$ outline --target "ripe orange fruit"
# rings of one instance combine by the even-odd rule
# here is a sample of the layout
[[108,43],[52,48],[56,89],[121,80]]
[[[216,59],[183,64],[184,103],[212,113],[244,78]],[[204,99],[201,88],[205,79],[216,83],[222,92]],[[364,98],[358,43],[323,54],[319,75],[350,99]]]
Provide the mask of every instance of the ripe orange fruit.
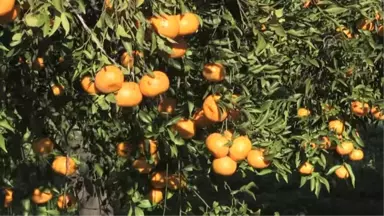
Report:
[[352,38],[353,37],[351,31],[347,28],[343,26],[338,28],[337,27],[336,31],[341,32],[342,31],[347,37],[348,38]]
[[64,90],[64,86],[62,85],[52,85],[51,88],[52,92],[55,96],[59,96],[63,94]]
[[300,169],[299,167],[299,172],[302,174],[307,175],[312,174],[314,170],[314,166],[310,163],[308,161],[301,165]]
[[150,18],[150,23],[151,21],[152,26],[157,33],[169,38],[174,38],[178,35],[179,31],[179,18],[178,16],[168,15],[161,15],[159,16]]
[[358,116],[364,116],[369,113],[370,108],[368,104],[367,103],[363,103],[358,101],[355,101],[351,102],[351,109],[354,114]]
[[166,173],[164,172],[157,172],[153,173],[153,174],[151,178],[151,184],[153,188],[160,189],[164,188],[166,185]]
[[128,52],[125,52],[121,55],[120,60],[121,65],[123,65],[125,67],[129,67],[130,69],[133,68],[134,64],[134,58],[133,56],[128,54]]
[[349,177],[349,173],[345,166],[342,166],[337,169],[335,171],[336,176],[341,179],[345,179]]
[[317,147],[318,146],[314,143],[302,143],[301,147],[305,149],[308,147],[311,147],[313,149]]
[[46,203],[50,200],[51,200],[53,196],[51,192],[49,190],[41,191],[41,190],[37,188],[35,189],[34,190],[31,199],[35,204],[42,204]]
[[[148,140],[149,144],[149,151],[150,155],[152,155],[156,153],[157,151],[157,141],[155,140],[150,140],[152,139]],[[138,148],[139,146],[140,153],[144,155],[145,153],[145,147],[144,142],[143,140],[140,144],[139,142]]]
[[311,4],[311,0],[308,0],[304,2],[303,7],[305,8],[309,8]]
[[227,146],[227,144],[229,140],[225,137],[222,135],[218,133],[212,133],[206,138],[205,143],[207,148],[212,154],[215,158],[220,158],[225,157],[228,155],[229,151],[229,146]]
[[320,147],[324,149],[329,149],[331,146],[331,142],[329,138],[325,136],[323,137],[322,138],[323,142],[321,143]]
[[374,26],[373,22],[370,22],[372,21],[361,19],[363,20],[361,20],[358,22],[356,27],[359,29],[365,30],[372,31],[374,30]]
[[126,158],[130,156],[133,150],[133,148],[131,144],[127,142],[122,142],[118,144],[116,148],[117,155],[121,157],[125,157]]
[[[140,158],[135,160],[132,165],[139,173],[144,174],[148,174],[154,167],[153,165],[148,162],[147,162],[146,158],[142,157]],[[154,157],[156,155],[155,153]]]
[[189,119],[180,119],[173,127],[179,134],[182,138],[186,139],[190,139],[190,138],[194,137],[195,133],[195,125],[193,121]]
[[158,189],[153,189],[149,192],[148,199],[150,200],[152,204],[156,204],[160,203],[163,199],[163,194],[162,190]]
[[37,57],[39,58],[36,58],[32,66],[34,67],[32,68],[36,70],[40,70],[44,68],[45,68],[45,66],[44,59],[41,57]]
[[197,110],[193,116],[193,119],[195,123],[195,126],[198,128],[202,128],[206,127],[211,124],[214,123],[208,119],[205,115],[203,109],[198,109],[200,110]]
[[329,130],[331,130],[336,132],[336,134],[341,135],[343,133],[344,129],[344,123],[342,121],[338,120],[333,120],[329,122]]
[[104,0],[105,7],[108,11],[109,10],[113,9],[113,5],[110,0]]
[[59,174],[67,176],[73,175],[76,172],[77,168],[75,161],[72,158],[64,156],[56,156],[55,160],[53,161],[52,166],[53,171]]
[[338,144],[336,148],[337,153],[341,155],[345,155],[349,154],[353,151],[354,147],[353,143],[348,141],[346,141],[342,142],[339,146]]
[[299,108],[297,112],[297,116],[300,117],[300,118],[309,116],[311,112],[309,112],[311,111],[305,108]]
[[217,103],[217,101],[219,101],[221,97],[217,95],[210,95],[204,100],[203,107],[204,113],[207,118],[211,121],[216,122],[221,122],[225,120],[227,118],[228,114],[226,110],[224,110],[221,112]]
[[67,194],[65,195],[60,195],[58,198],[57,205],[59,209],[64,209],[74,207],[72,206],[76,205],[76,198],[74,196]]
[[237,167],[237,163],[229,157],[228,156],[224,156],[226,157],[218,158],[214,159],[212,163],[212,168],[214,173],[225,176],[229,176],[233,175],[236,171]]
[[13,200],[13,190],[9,188],[5,188],[7,189],[4,189],[5,194],[4,201],[4,207],[6,208],[10,207],[11,204]]
[[378,120],[384,120],[384,114],[380,109],[379,107],[374,107],[371,109],[371,113],[374,117],[375,118]]
[[225,130],[223,133],[223,135],[226,139],[231,140],[232,140],[233,134],[233,132],[229,130]]
[[378,28],[378,32],[377,32],[379,36],[383,37],[384,35],[384,29],[383,25],[380,25]]
[[134,82],[123,82],[121,88],[116,92],[115,96],[116,104],[121,107],[132,107],[136,106],[140,104],[143,98],[143,96],[141,92],[138,84]]
[[33,150],[35,154],[43,155],[44,154],[48,154],[53,151],[54,144],[50,138],[40,138],[42,139],[35,140],[32,144],[32,150]]
[[261,26],[261,30],[263,33],[266,29],[267,31],[267,28],[265,24],[262,24]]
[[18,5],[15,5],[13,9],[8,13],[3,16],[0,16],[0,24],[5,24],[9,23],[13,21],[17,18],[20,13],[20,5],[16,4]]
[[353,68],[349,68],[348,70],[347,68],[346,75],[348,77],[349,77],[353,75],[354,68],[353,70]]
[[353,161],[359,161],[363,159],[364,157],[364,152],[362,150],[358,149],[354,149],[349,155],[349,159]]
[[15,0],[3,0],[1,1],[0,12],[0,16],[3,16],[9,13],[14,9],[15,5]]
[[117,67],[113,65],[107,65],[109,66],[105,66],[98,71],[95,77],[95,86],[97,90],[103,93],[111,93],[117,91],[121,88],[124,81],[124,75],[122,71]]
[[92,80],[91,76],[87,75],[88,76],[84,76],[81,81],[81,85],[84,91],[91,95],[95,95],[99,92],[98,91],[95,86],[95,84]]
[[161,98],[160,102],[158,106],[158,110],[160,113],[160,114],[164,115],[164,113],[168,114],[172,114],[174,111],[176,107],[176,104],[177,102],[175,98],[168,97],[166,98]]
[[181,189],[186,187],[186,181],[184,177],[185,176],[181,176],[180,178],[179,174],[174,174],[170,176],[169,175],[168,182],[168,187],[172,190],[176,190]]
[[264,159],[264,150],[262,149],[254,149],[256,150],[252,150],[248,153],[247,160],[249,165],[254,168],[261,169],[268,167],[270,164],[270,162]]
[[248,137],[246,136],[240,136],[236,138],[235,138],[232,145],[229,149],[229,157],[235,161],[240,161],[245,159],[248,155],[252,148],[252,144]]
[[219,63],[209,63],[204,65],[203,71],[202,73],[204,78],[209,81],[214,82],[219,82],[224,80],[225,78],[225,69],[223,65]]
[[192,34],[196,32],[198,30],[200,23],[197,15],[193,13],[188,12],[184,14],[181,14],[180,17],[180,22],[179,35],[183,36]]
[[187,43],[182,39],[178,39],[176,42],[178,43],[172,43],[171,46],[172,51],[169,55],[170,58],[180,58],[184,56],[187,50]]
[[140,90],[144,96],[149,97],[154,97],[165,92],[169,89],[170,83],[170,82],[167,75],[163,72],[159,71],[154,71],[153,74],[154,78],[149,75],[144,75],[141,79],[139,83]]

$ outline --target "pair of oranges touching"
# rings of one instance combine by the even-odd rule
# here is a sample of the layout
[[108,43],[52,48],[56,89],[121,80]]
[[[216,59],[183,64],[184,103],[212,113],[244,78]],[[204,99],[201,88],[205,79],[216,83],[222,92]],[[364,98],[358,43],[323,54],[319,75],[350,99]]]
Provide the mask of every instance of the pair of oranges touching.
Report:
[[186,181],[184,177],[180,174],[173,174],[168,176],[165,171],[160,171],[162,172],[155,172],[151,177],[151,184],[152,188],[149,193],[148,195],[148,199],[154,204],[156,204],[162,201],[164,197],[163,192],[164,188],[168,187],[167,188],[172,190],[176,190],[181,189],[186,187]]
[[223,134],[219,133],[213,133],[208,136],[205,141],[206,146],[209,152],[213,155],[214,159],[212,162],[212,170],[217,174],[224,176],[229,176],[233,175],[236,171],[237,167],[237,163],[247,159],[248,164],[252,167],[258,169],[262,169],[268,167],[271,163],[264,158],[264,149],[252,149],[252,143],[247,136],[238,136],[234,138],[232,131],[226,130]]
[[351,102],[351,112],[357,116],[361,117],[365,116],[370,112],[375,119],[380,120],[384,120],[384,114],[380,109],[379,107],[375,106],[371,108],[370,107],[368,103],[365,103],[357,101],[352,101],[354,102]]
[[[53,197],[53,196],[52,192],[48,189],[40,190],[42,189],[37,188],[35,189],[34,190],[31,199],[34,203],[39,204],[44,204],[50,201]],[[73,195],[69,194],[63,194],[59,196],[57,200],[57,207],[60,209],[65,209],[74,207],[77,203],[77,200]]]

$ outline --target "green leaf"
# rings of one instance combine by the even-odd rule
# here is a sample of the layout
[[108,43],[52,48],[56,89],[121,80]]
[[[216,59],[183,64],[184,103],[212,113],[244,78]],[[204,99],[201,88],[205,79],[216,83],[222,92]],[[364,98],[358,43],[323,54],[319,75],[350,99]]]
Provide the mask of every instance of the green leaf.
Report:
[[136,0],[136,7],[140,7],[144,2],[144,0]]
[[281,25],[277,24],[271,24],[270,26],[271,30],[273,30],[277,35],[282,37],[286,37],[286,33],[284,29]]
[[7,120],[3,119],[4,120],[0,120],[0,127],[2,127],[10,131],[14,132],[14,128],[11,126]]
[[330,186],[328,180],[322,177],[319,177],[319,181],[324,185],[325,185],[326,188],[329,193],[330,191]]
[[275,14],[277,18],[279,18],[283,16],[283,8],[280,9],[276,10],[275,9]]
[[61,22],[61,18],[59,16],[55,16],[54,23],[49,35],[50,36],[52,36],[57,30],[60,26]]
[[331,6],[326,9],[324,11],[330,14],[335,15],[341,14],[346,12],[347,10],[348,12],[348,9],[340,7],[335,6]]
[[28,14],[24,17],[26,25],[30,27],[42,27],[40,26],[44,25],[44,21],[42,16],[40,15]]
[[141,216],[145,215],[142,209],[138,207],[135,207],[134,213],[135,211],[135,216]]
[[52,3],[56,10],[58,10],[60,13],[63,12],[62,0],[53,0]]
[[139,112],[139,119],[143,122],[148,124],[152,122],[152,117],[151,119],[150,115],[145,112],[141,110]]
[[2,134],[0,134],[0,148],[7,153],[8,153],[6,148],[5,145],[5,140]]
[[65,35],[69,35],[68,34],[70,30],[70,26],[69,22],[65,13],[62,13],[60,19],[61,17],[61,24],[65,31]]
[[122,37],[129,38],[130,37],[126,32],[124,28],[120,25],[119,24],[116,31],[117,35],[118,35]]
[[261,176],[266,175],[273,172],[273,170],[269,169],[265,168],[267,169],[264,169],[259,172],[256,170],[255,171],[256,174]]
[[144,209],[149,208],[152,206],[149,200],[145,199],[146,200],[141,200],[138,206],[139,207]]
[[256,50],[256,54],[259,55],[261,51],[263,51],[266,47],[267,46],[266,42],[264,38],[261,34],[258,34],[258,38]]
[[348,164],[346,163],[344,164],[346,168],[347,169],[351,179],[351,182],[354,189],[355,187],[355,176],[353,172],[353,170],[351,166]]
[[339,168],[340,167],[342,166],[340,165],[336,165],[334,166],[330,169],[329,170],[326,174],[327,175],[329,175],[335,172],[335,170]]
[[94,169],[96,173],[99,177],[102,177],[104,172],[100,164],[99,163],[95,163],[94,165]]
[[57,210],[48,210],[45,212],[49,215],[60,215],[60,212]]
[[301,176],[300,183],[300,187],[299,185],[300,188],[304,186],[308,179],[307,176]]

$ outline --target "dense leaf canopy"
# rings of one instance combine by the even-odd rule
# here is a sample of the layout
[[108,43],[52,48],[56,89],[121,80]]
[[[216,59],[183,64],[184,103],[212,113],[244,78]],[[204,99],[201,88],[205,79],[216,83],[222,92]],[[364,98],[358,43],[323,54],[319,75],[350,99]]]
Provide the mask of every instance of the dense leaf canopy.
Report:
[[[13,210],[0,207],[0,212],[58,214],[56,202],[60,194],[76,194],[89,184],[94,186],[103,206],[111,205],[116,214],[140,215],[153,213],[186,214],[249,214],[258,210],[245,204],[241,194],[246,193],[254,198],[252,190],[259,183],[252,180],[254,176],[274,176],[277,181],[289,182],[296,176],[305,161],[314,166],[314,171],[300,177],[300,187],[310,183],[310,188],[318,197],[321,190],[330,190],[329,179],[334,178],[334,172],[341,167],[346,167],[349,183],[355,184],[354,165],[347,155],[341,155],[333,149],[347,141],[352,143],[354,149],[364,149],[364,143],[356,130],[363,130],[367,124],[379,124],[380,107],[384,109],[383,94],[383,12],[380,0],[340,1],[332,0],[292,1],[260,0],[196,0],[192,1],[174,0],[109,0],[18,0],[15,6],[21,8],[16,19],[7,23],[0,15],[0,93],[0,187],[13,189]],[[162,71],[169,77],[170,86],[167,91],[155,97],[144,97],[138,106],[124,107],[116,105],[116,93],[91,95],[83,90],[81,81],[87,75],[93,80],[100,69],[107,65],[115,65],[122,70],[126,82],[139,82],[144,75],[153,76],[153,71]],[[252,141],[252,148],[264,148],[264,157],[271,164],[265,169],[254,169],[246,160],[238,161],[234,176],[221,176],[214,173],[211,165],[214,160],[205,143],[207,136],[215,132],[221,133],[225,130],[234,130],[234,136],[245,135]],[[189,12],[198,15],[200,25],[197,32],[183,37],[188,49],[182,58],[170,58],[173,44],[180,42],[180,37],[172,39],[158,33],[151,23],[150,17],[183,14]],[[213,123],[206,127],[198,127],[190,140],[173,126],[181,119],[193,119],[209,95],[221,95],[218,104],[220,113],[230,112],[225,121]],[[165,171],[167,176],[184,176],[187,186],[181,190],[164,189],[164,199],[157,206],[146,197],[151,189],[151,174],[156,171]],[[60,154],[73,159],[77,167],[75,175],[59,175],[52,165],[54,158]],[[225,71],[225,80],[211,83],[203,76],[204,64],[220,63]],[[49,189],[54,198],[47,204],[36,205],[30,200],[35,188]],[[33,146],[39,139],[48,137],[53,141],[53,151],[48,154],[37,154]],[[132,165],[144,152],[145,160],[154,166],[150,174],[141,174]],[[128,158],[116,153],[117,144],[127,142],[134,149],[143,143],[144,151],[133,151]],[[157,107],[163,99],[173,97],[177,102],[172,114],[161,114]],[[360,115],[350,106],[356,101],[377,109],[377,113],[369,110]],[[339,134],[329,128],[329,122],[339,119],[346,128]],[[119,61],[124,52],[134,59],[133,67]],[[149,140],[156,140],[158,152],[151,156]],[[331,148],[322,148],[324,136],[331,141]],[[298,114],[299,108],[306,108],[308,115]],[[215,199],[212,194],[222,194],[224,200]],[[74,214],[76,207],[64,210]]]

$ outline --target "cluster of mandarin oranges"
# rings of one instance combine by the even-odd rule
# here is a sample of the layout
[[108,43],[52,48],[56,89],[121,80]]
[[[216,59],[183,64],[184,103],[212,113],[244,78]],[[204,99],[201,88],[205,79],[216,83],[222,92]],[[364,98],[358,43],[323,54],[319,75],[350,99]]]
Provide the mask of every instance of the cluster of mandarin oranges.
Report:
[[[59,175],[66,176],[70,176],[74,174],[77,170],[77,165],[73,159],[69,157],[63,156],[56,156],[52,163],[51,167],[54,172]],[[45,156],[53,152],[54,144],[52,140],[48,138],[42,138],[35,140],[32,144],[32,149],[35,154],[41,156]],[[53,198],[53,194],[49,189],[45,188],[35,188],[31,196],[32,202],[36,204],[43,204],[48,202]],[[69,194],[60,194],[57,199],[57,208],[61,209],[73,207],[76,203],[75,197]],[[10,187],[5,189],[6,194],[4,203],[4,207],[9,207],[13,200],[13,191]]]
[[[356,24],[356,28],[362,30],[371,31],[372,33],[375,29],[376,26],[377,33],[380,37],[384,37],[384,27],[382,23],[382,19],[381,15],[377,12],[374,20],[363,19],[359,20]],[[353,34],[350,29],[344,26],[341,26],[336,29],[336,31],[341,32],[343,32],[347,37],[348,38],[358,37],[358,34],[353,35]],[[318,0],[306,0],[303,5],[304,8],[309,8],[310,6],[318,3]]]
[[217,133],[213,133],[208,136],[205,141],[206,146],[209,152],[213,155],[214,159],[212,163],[212,169],[215,173],[220,175],[227,176],[233,175],[236,171],[237,167],[237,163],[247,159],[248,164],[252,167],[258,169],[262,169],[268,167],[270,164],[270,162],[264,158],[264,149],[259,148],[255,149],[252,149],[252,143],[250,139],[246,136],[242,135],[235,137],[231,131],[227,130],[223,134]]
[[[338,154],[342,156],[348,156],[351,161],[361,161],[364,157],[364,153],[362,149],[357,149],[352,141],[344,139],[342,135],[344,131],[344,122],[338,119],[334,120],[330,120],[328,125],[329,129],[337,134],[338,138],[341,142],[336,147],[332,147],[330,139],[326,136],[322,137],[322,141],[319,146],[314,143],[304,144],[305,149],[308,145],[312,148],[335,149]],[[384,120],[384,114],[379,108],[375,106],[371,108],[368,103],[361,102],[357,101],[352,101],[350,107],[351,105],[351,112],[355,115],[360,117],[367,116],[369,111],[375,119],[380,120]],[[300,166],[299,171],[302,174],[311,174],[314,170],[314,166],[308,161]],[[344,179],[349,177],[348,171],[344,165],[335,170],[337,177]],[[300,118],[308,117],[312,113],[306,108],[299,108],[296,115]],[[359,136],[359,135],[356,131],[356,135]]]
[[[161,71],[153,71],[151,74],[145,75],[140,79],[139,83],[124,81],[124,74],[117,65],[107,65],[98,71],[93,81],[91,76],[87,75],[82,78],[81,83],[82,87],[88,94],[95,95],[100,93],[105,94],[114,93],[116,104],[121,107],[133,107],[139,105],[143,99],[143,97],[153,98],[166,92],[170,86],[170,81],[166,73]],[[172,51],[169,55],[170,58],[179,58],[185,55],[186,51],[186,42],[180,37],[191,34],[197,31],[199,27],[199,21],[197,15],[189,12],[181,15],[166,15],[151,17],[149,20],[154,30],[159,34],[169,38],[175,39],[176,43],[170,44]],[[143,53],[135,50],[132,54],[125,52],[121,55],[120,60],[121,65],[129,69],[134,67],[134,56],[144,57]],[[110,3],[106,2],[108,8]]]
[[[180,175],[176,174],[169,175],[164,171],[154,171],[150,179],[152,188],[148,194],[148,198],[153,204],[157,204],[163,200],[164,196],[163,190],[167,187],[168,189],[175,190],[181,189],[186,187],[186,181],[184,177]],[[155,167],[159,162],[157,153],[159,152],[157,148],[158,144],[156,140],[150,139],[149,140],[143,141],[137,146],[140,154],[140,158],[133,160],[132,167],[137,170],[141,174],[149,174]],[[127,142],[122,142],[117,145],[117,155],[124,158],[129,158],[135,150],[135,146]],[[148,142],[149,148],[148,152],[152,161],[148,161],[145,156],[146,155],[145,148],[145,142]]]

